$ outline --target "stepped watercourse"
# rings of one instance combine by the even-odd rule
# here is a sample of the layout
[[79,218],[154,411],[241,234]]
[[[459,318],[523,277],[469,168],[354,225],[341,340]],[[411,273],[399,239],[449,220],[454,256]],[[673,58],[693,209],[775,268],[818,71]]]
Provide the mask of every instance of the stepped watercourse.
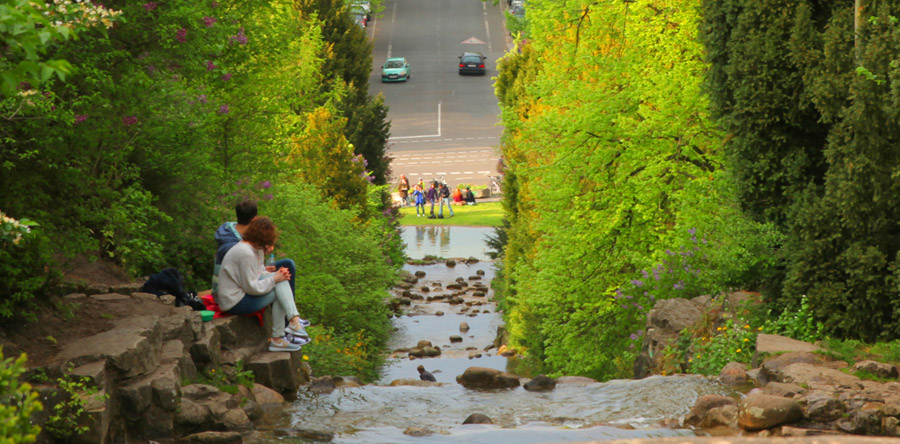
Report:
[[[338,389],[328,394],[318,394],[302,389],[298,397],[272,428],[325,432],[290,436],[276,433],[260,433],[255,441],[260,443],[307,442],[329,438],[336,443],[554,443],[616,440],[629,438],[691,436],[691,431],[676,427],[700,395],[708,394],[730,394],[730,389],[713,380],[698,376],[654,376],[640,380],[619,380],[591,383],[560,383],[550,392],[531,392],[521,388],[485,391],[467,389],[456,382],[456,376],[473,366],[507,370],[508,358],[501,356],[493,345],[503,319],[492,300],[493,292],[489,289],[484,297],[476,297],[483,305],[449,304],[446,299],[414,300],[404,315],[393,319],[394,333],[389,345],[391,351],[413,348],[421,340],[427,340],[442,350],[439,357],[411,359],[402,351],[393,353],[375,383],[360,387]],[[460,278],[470,282],[482,282],[488,289],[496,270],[487,255],[486,237],[494,233],[491,228],[430,226],[404,228],[403,236],[410,258],[422,258],[427,255],[457,259],[457,264],[404,265],[409,273],[424,272],[414,288],[429,287],[429,296],[451,293],[445,287]],[[440,385],[425,387],[389,384],[396,379],[418,379],[417,365],[422,365],[433,373]],[[481,413],[491,418],[493,424],[461,424],[472,413]],[[465,332],[459,328],[463,321],[470,327]],[[451,336],[461,336],[462,342],[450,341]],[[476,263],[466,263],[465,258],[478,258]],[[471,292],[466,292],[465,301],[472,301]]]

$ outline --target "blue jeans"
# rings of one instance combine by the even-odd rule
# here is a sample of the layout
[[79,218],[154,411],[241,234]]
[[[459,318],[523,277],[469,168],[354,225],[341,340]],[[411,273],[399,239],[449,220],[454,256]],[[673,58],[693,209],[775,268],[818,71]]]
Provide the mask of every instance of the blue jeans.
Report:
[[276,270],[282,267],[287,268],[290,273],[291,277],[289,281],[292,294],[295,294],[295,287],[296,267],[294,261],[291,259],[282,259],[275,262],[274,267],[275,265]]
[[226,312],[232,314],[252,314],[270,305],[272,306],[272,328],[271,337],[275,338],[284,336],[286,319],[290,319],[299,315],[294,299],[294,295],[286,281],[283,281],[276,284],[275,289],[263,295],[257,295],[245,294],[242,300]]
[[420,207],[421,209],[421,215],[425,216],[425,206],[424,202],[422,203],[416,203],[416,214],[419,215],[420,213]]
[[446,201],[446,205],[449,211],[451,218],[454,214],[451,205],[451,198],[449,197],[442,197],[439,205],[439,215],[443,216],[443,210],[444,204]]

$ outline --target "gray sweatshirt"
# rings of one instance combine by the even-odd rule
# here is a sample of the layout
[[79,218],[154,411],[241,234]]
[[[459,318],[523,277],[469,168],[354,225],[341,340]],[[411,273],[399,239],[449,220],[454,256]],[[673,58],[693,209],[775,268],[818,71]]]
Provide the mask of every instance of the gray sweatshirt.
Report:
[[263,262],[264,252],[255,248],[246,242],[239,242],[229,250],[223,259],[219,275],[219,285],[216,301],[223,311],[228,311],[241,301],[246,294],[255,295],[263,295],[275,289],[274,273],[260,279],[262,275],[267,273]]

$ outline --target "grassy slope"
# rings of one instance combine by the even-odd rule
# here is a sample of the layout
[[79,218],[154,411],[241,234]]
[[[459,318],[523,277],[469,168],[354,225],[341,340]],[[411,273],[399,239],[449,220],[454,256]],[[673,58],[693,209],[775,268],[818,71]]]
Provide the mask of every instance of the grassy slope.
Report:
[[[414,206],[400,208],[400,224],[405,226],[426,225],[480,226],[500,226],[503,214],[503,210],[500,202],[482,202],[472,206],[453,206],[454,216],[450,218],[446,207],[444,207],[444,219],[429,219],[426,217],[417,217]],[[430,212],[430,206],[426,204],[425,208],[426,212]],[[435,214],[438,214],[438,209],[435,205]]]

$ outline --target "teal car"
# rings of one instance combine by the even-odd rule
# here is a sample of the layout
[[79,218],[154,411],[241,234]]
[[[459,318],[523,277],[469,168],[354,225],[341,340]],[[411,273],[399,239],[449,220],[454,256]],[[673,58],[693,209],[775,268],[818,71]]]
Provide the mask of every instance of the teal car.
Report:
[[381,78],[382,82],[408,81],[411,76],[411,68],[406,59],[402,57],[397,58],[391,58],[387,59],[382,67],[382,73]]

